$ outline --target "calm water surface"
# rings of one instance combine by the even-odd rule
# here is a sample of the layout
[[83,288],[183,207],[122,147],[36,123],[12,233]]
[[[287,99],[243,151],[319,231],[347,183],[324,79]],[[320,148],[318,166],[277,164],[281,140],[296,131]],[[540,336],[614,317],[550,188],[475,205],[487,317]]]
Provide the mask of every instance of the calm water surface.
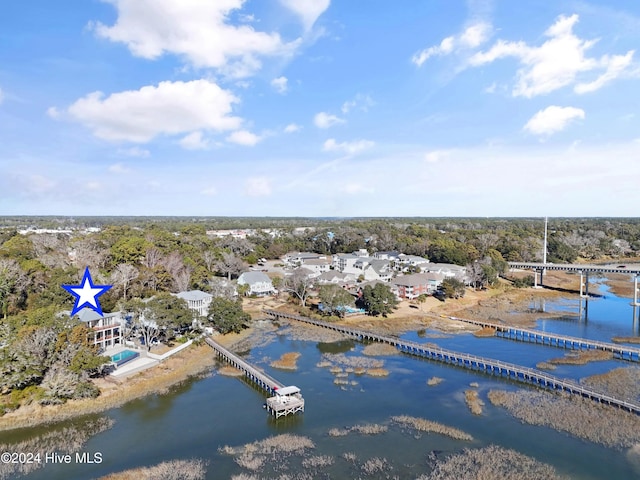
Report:
[[[640,478],[640,473],[627,459],[626,452],[599,446],[547,428],[525,425],[501,409],[493,407],[484,396],[492,388],[513,389],[522,387],[508,381],[406,356],[380,357],[391,374],[387,377],[349,376],[359,384],[341,388],[333,383],[335,377],[327,369],[316,366],[324,352],[343,352],[350,356],[360,356],[363,345],[349,341],[332,344],[296,341],[279,335],[276,341],[251,351],[248,358],[284,383],[300,386],[306,400],[306,412],[302,415],[275,421],[263,410],[264,394],[242,379],[222,376],[214,372],[208,377],[189,381],[169,393],[132,402],[121,408],[105,412],[115,423],[113,428],[92,438],[81,451],[102,453],[103,463],[90,465],[50,465],[28,475],[30,479],[75,479],[93,478],[134,467],[147,466],[174,459],[202,458],[208,461],[208,479],[228,478],[245,471],[231,457],[217,452],[222,445],[238,446],[281,433],[294,433],[311,438],[316,445],[313,455],[333,455],[337,460],[317,478],[351,478],[365,475],[357,468],[339,457],[344,452],[354,452],[360,461],[375,457],[386,458],[393,468],[389,473],[400,478],[414,478],[429,471],[427,455],[434,450],[438,455],[494,444],[513,449],[554,466],[560,473],[576,479],[607,479]],[[605,290],[605,297],[589,301],[588,318],[578,317],[578,299],[547,303],[546,309],[562,311],[560,319],[539,321],[538,329],[608,341],[612,336],[637,334],[628,300],[615,297]],[[500,359],[532,367],[538,362],[564,355],[564,350],[494,338],[476,338],[470,334],[444,338],[425,338],[411,331],[405,337],[416,341],[437,343],[444,347]],[[413,435],[391,424],[389,418],[394,415],[410,415],[429,419],[464,430],[475,438],[472,442],[459,441],[435,434]],[[604,361],[581,366],[560,366],[553,374],[577,379],[630,364],[618,361]],[[341,428],[368,423],[389,424],[387,433],[369,436],[352,433],[344,437],[329,437],[326,432],[333,427]],[[477,382],[479,393],[486,403],[482,417],[471,415],[464,401],[464,392],[472,382]],[[302,353],[295,372],[278,371],[269,366],[269,361],[290,350]],[[42,430],[33,429],[0,434],[0,443],[14,442],[41,434]],[[438,386],[427,386],[426,381],[435,375],[445,380]],[[298,460],[292,459],[289,467],[295,472]]]

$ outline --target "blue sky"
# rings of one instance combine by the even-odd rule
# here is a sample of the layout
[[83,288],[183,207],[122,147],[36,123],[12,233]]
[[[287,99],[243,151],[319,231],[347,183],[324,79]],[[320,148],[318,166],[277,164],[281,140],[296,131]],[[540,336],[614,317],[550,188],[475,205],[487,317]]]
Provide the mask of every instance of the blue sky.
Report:
[[630,1],[500,0],[438,1],[238,0],[33,0],[4,3],[0,17],[0,215],[463,216],[637,216],[640,169],[640,62],[640,5]]

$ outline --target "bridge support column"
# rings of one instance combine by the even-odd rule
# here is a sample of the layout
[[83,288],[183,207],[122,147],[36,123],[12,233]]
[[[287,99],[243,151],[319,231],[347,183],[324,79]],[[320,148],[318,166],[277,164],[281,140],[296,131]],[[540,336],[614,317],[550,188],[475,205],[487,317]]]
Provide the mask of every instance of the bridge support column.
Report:
[[589,294],[589,272],[587,271],[585,272],[581,271],[580,274],[580,297],[583,298],[588,298]]
[[638,276],[634,276],[634,297],[632,305],[633,306],[635,307],[640,306],[639,299],[639,297]]

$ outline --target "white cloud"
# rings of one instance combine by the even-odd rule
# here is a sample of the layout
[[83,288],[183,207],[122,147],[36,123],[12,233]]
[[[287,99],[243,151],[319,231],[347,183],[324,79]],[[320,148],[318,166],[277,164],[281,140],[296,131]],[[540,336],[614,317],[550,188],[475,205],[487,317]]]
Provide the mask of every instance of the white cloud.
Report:
[[574,91],[579,94],[588,93],[595,91],[599,89],[608,83],[620,76],[627,67],[631,64],[634,51],[630,51],[625,55],[615,55],[610,57],[605,55],[601,61],[602,65],[606,67],[606,71],[595,80],[587,83],[580,83],[575,86]]
[[150,151],[136,146],[126,149],[118,149],[117,152],[119,155],[126,156],[142,158],[146,158],[150,157]]
[[112,173],[119,174],[126,174],[131,172],[131,170],[122,163],[118,163],[111,165],[108,167],[108,171]]
[[552,26],[548,28],[544,35],[550,38],[538,47],[530,46],[523,42],[497,41],[488,51],[475,54],[469,60],[470,66],[480,66],[505,57],[516,57],[521,64],[512,95],[530,98],[537,95],[546,94],[558,89],[576,83],[578,75],[593,71],[604,70],[603,74],[593,81],[576,85],[574,89],[577,93],[585,93],[595,91],[621,75],[630,64],[634,52],[630,51],[625,55],[603,56],[599,59],[587,57],[586,52],[597,42],[593,40],[582,40],[573,33],[573,28],[580,18],[575,14],[569,17],[560,16]]
[[361,109],[362,111],[367,112],[369,108],[376,104],[369,95],[357,94],[355,98],[351,100],[344,102],[341,108],[342,113],[345,114],[349,113],[351,110],[357,107]]
[[[49,107],[46,111],[47,116],[48,116],[53,119],[59,119],[61,115],[61,112],[55,107]],[[1,96],[1,91],[0,93],[0,104],[2,99]]]
[[419,67],[430,58],[436,56],[445,56],[459,50],[472,49],[478,47],[487,40],[491,32],[491,26],[484,22],[479,22],[467,27],[459,36],[450,36],[443,39],[440,44],[421,50],[412,56],[412,62]]
[[283,5],[300,17],[306,30],[309,30],[313,26],[317,19],[330,5],[330,0],[279,0]]
[[253,177],[248,179],[245,183],[245,195],[253,197],[264,196],[269,196],[272,192],[271,184],[268,178],[262,177]]
[[239,130],[232,133],[227,137],[227,141],[240,145],[249,146],[253,146],[263,139],[261,137],[245,130]]
[[427,152],[424,157],[424,160],[428,163],[437,163],[450,156],[452,151],[446,150],[434,150],[436,151]]
[[354,155],[368,149],[373,147],[375,144],[374,142],[367,140],[358,140],[350,142],[345,142],[339,143],[334,139],[332,138],[325,141],[323,145],[323,150],[331,152],[342,152],[349,155]]
[[78,100],[67,109],[70,115],[93,130],[96,136],[107,140],[118,141],[122,140],[140,143],[148,142],[160,134],[173,135],[201,130],[216,131],[232,130],[239,127],[242,120],[238,117],[231,116],[232,104],[238,101],[230,92],[222,89],[214,83],[206,80],[196,80],[188,82],[162,82],[157,86],[144,86],[140,90],[115,93],[105,98],[103,92],[94,92]]
[[370,194],[375,192],[374,188],[370,186],[366,186],[360,183],[347,183],[342,189],[343,192],[351,195],[355,195],[365,193]]
[[[107,0],[116,8],[118,16],[114,25],[108,26],[98,22],[92,25],[97,35],[112,41],[126,44],[133,55],[149,59],[156,59],[166,53],[174,54],[184,58],[195,67],[215,68],[230,76],[244,77],[254,74],[261,66],[260,56],[288,56],[300,45],[300,39],[286,44],[277,32],[270,33],[258,31],[246,24],[236,26],[229,23],[229,14],[242,8],[245,0],[204,1],[198,0]],[[301,6],[299,12],[312,10]]]
[[314,122],[315,126],[322,129],[326,129],[332,126],[345,123],[345,120],[334,115],[324,112],[320,112],[314,116]]
[[524,129],[535,135],[549,135],[561,131],[567,127],[573,120],[585,118],[585,112],[581,109],[573,107],[568,107],[550,106],[545,109],[538,112],[530,119],[524,127]]
[[184,149],[191,150],[204,150],[209,148],[209,141],[204,138],[201,131],[195,131],[190,133],[181,139],[179,143]]
[[278,93],[283,94],[287,92],[288,88],[288,80],[286,77],[282,76],[277,78],[276,78],[271,81],[271,85]]
[[302,127],[294,123],[291,123],[284,128],[284,132],[287,133],[294,133],[299,131],[303,128]]

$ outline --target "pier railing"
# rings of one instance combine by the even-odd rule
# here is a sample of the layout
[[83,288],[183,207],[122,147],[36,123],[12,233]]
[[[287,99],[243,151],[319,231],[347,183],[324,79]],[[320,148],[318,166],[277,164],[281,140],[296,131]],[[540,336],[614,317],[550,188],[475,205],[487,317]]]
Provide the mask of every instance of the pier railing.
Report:
[[620,408],[636,414],[640,414],[640,406],[585,387],[574,381],[559,378],[539,370],[488,358],[431,346],[362,330],[346,327],[305,317],[272,310],[263,310],[266,314],[276,319],[281,318],[299,321],[340,332],[358,339],[376,341],[393,345],[402,352],[461,367],[503,377],[507,377],[518,382],[529,384],[552,390],[560,390],[599,402]]
[[210,337],[205,337],[205,342],[209,345],[226,361],[244,373],[247,377],[269,393],[270,394],[274,394],[277,389],[285,387],[284,385],[264,372],[257,369],[221,345]]
[[616,358],[636,362],[640,362],[640,349],[617,344],[575,337],[512,326],[450,316],[450,319],[459,321],[485,328],[495,329],[498,336],[515,340],[524,341],[562,348],[577,350],[584,350],[595,349],[605,351],[612,352]]

